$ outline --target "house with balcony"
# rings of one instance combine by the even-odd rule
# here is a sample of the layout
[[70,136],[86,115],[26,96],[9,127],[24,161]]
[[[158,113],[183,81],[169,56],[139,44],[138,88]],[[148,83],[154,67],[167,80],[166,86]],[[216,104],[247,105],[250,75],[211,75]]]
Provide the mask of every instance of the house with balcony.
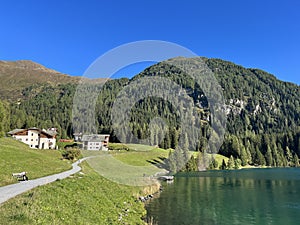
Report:
[[83,135],[80,138],[82,145],[81,144],[82,149],[87,150],[101,150],[106,151],[108,150],[108,146],[109,140],[110,135],[106,134],[93,134],[89,135]]

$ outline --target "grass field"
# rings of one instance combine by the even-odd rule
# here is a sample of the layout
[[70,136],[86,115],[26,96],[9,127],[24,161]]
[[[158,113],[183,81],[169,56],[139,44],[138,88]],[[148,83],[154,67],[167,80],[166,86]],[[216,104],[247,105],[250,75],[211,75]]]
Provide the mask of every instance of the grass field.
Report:
[[123,184],[135,186],[156,185],[156,180],[152,178],[155,174],[162,173],[167,173],[166,169],[160,168],[160,164],[168,155],[168,151],[162,149],[149,146],[141,145],[134,145],[114,144],[114,149],[120,149],[113,151],[106,152],[98,151],[82,151],[82,156],[98,156],[87,160],[88,163],[101,175],[115,182]]
[[151,146],[141,145],[131,144],[127,144],[125,145],[129,148],[129,152],[120,152],[122,153],[117,152],[113,152],[112,155],[117,159],[125,163],[135,166],[146,166],[151,164],[160,163],[166,158],[168,157],[168,151],[160,148],[156,148]]
[[142,194],[142,188],[133,187],[121,185],[110,181],[102,177],[92,169],[85,162],[82,163],[83,173],[78,173],[71,177],[66,179],[54,182],[45,186],[41,186],[8,201],[0,206],[0,224],[104,224],[144,224],[141,218],[146,212],[141,202],[137,201],[135,196]]
[[61,172],[67,170],[71,168],[71,164],[65,161],[61,160],[61,156],[60,152],[53,150],[43,150],[31,149],[26,145],[18,141],[14,140],[10,138],[0,138],[0,186],[2,186],[17,182],[15,178],[13,178],[11,174],[13,173],[25,171],[27,172],[29,179],[31,179]]

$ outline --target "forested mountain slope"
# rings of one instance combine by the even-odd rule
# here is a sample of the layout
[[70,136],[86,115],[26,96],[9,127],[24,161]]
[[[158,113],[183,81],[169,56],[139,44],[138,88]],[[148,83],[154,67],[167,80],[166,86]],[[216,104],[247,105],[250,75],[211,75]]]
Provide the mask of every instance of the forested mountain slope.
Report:
[[[227,115],[227,131],[225,135],[225,140],[220,150],[221,154],[241,159],[242,165],[251,164],[278,166],[295,165],[300,154],[300,86],[278,80],[272,75],[257,69],[249,69],[218,59],[197,58],[193,60],[203,60],[215,75],[222,88],[225,101],[224,107]],[[21,100],[17,105],[16,102],[3,104],[2,111],[6,112],[6,118],[10,118],[10,124],[2,124],[2,130],[34,126],[45,127],[58,127],[62,137],[72,136],[72,109],[73,97],[76,90],[76,82],[68,81],[54,84],[50,82],[22,86],[21,93]],[[148,68],[130,80],[126,78],[107,81],[102,88],[97,101],[96,114],[99,132],[103,132],[112,134],[112,140],[117,141],[111,125],[111,108],[118,94],[126,85],[130,84],[142,77],[150,77],[160,76],[170,79],[186,89],[186,93],[194,100],[195,110],[199,112],[199,122],[202,127],[201,132],[197,133],[197,143],[188,143],[198,151],[204,151],[210,134],[209,118],[210,114],[208,102],[202,90],[196,85],[194,80],[174,66],[164,63],[159,63]],[[152,144],[158,144],[164,148],[174,148],[177,144],[181,130],[180,126],[181,116],[171,104],[158,98],[150,97],[142,100],[135,105],[131,111],[130,127],[133,134],[139,138],[149,137],[149,123],[151,119],[158,116],[164,118],[168,125],[167,134],[161,142],[157,143],[158,139],[155,136],[151,137]],[[1,92],[1,99],[11,99]],[[161,135],[158,127],[156,136]],[[99,88],[99,83],[94,86]],[[13,78],[18,80],[17,75]],[[191,133],[187,135],[196,135]]]

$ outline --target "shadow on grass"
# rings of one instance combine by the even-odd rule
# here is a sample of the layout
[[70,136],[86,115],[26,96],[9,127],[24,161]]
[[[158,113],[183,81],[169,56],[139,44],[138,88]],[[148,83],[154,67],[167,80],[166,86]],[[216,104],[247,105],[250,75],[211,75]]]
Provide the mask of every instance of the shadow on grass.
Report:
[[167,161],[165,157],[159,157],[160,160],[155,159],[149,160],[146,161],[151,164],[160,169],[163,169],[168,170],[168,168]]

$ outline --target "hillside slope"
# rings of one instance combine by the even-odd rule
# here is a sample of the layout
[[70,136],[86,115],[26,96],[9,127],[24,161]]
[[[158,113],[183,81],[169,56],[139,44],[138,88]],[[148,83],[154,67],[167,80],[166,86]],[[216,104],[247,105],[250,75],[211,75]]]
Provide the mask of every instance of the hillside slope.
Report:
[[10,100],[14,100],[22,97],[22,91],[23,89],[32,85],[37,85],[46,83],[55,85],[65,83],[77,83],[80,79],[79,77],[75,77],[60,73],[54,70],[49,69],[41,65],[31,61],[27,60],[21,60],[19,61],[0,61],[0,77],[1,81],[0,86],[0,95],[2,99]]
[[29,179],[41,177],[48,175],[58,173],[70,169],[71,165],[67,162],[61,160],[61,153],[57,151],[49,150],[43,150],[31,149],[26,145],[18,141],[14,140],[10,138],[0,138],[0,186],[2,186],[17,182],[15,178],[12,177],[12,173],[15,173],[25,171],[27,172]]
[[[45,67],[35,62],[29,60],[7,61],[0,61],[0,81],[1,79],[0,88],[0,99],[11,101],[19,100],[24,98],[23,91],[33,86],[38,87],[41,85],[46,85],[56,86],[60,84],[76,84],[82,79],[90,80],[90,79],[77,76],[72,76],[65,74],[59,72]],[[91,79],[91,82],[102,83],[105,79],[98,78],[100,79]]]

